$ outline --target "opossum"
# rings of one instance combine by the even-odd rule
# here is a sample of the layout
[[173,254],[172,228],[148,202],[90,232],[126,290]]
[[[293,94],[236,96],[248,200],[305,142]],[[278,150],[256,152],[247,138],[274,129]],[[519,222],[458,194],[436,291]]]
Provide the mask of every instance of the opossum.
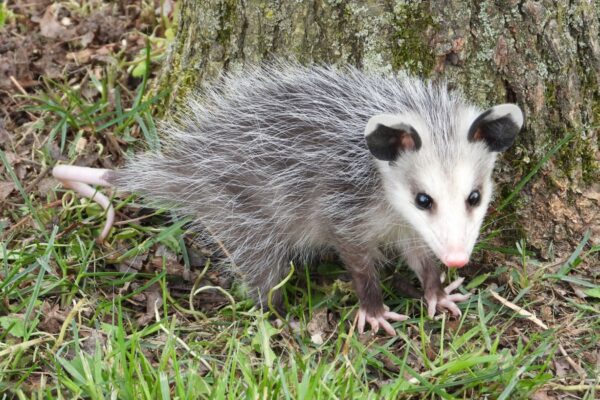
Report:
[[390,250],[398,250],[422,283],[429,316],[443,310],[459,316],[460,311],[456,304],[469,296],[452,292],[460,286],[462,278],[443,288],[437,259],[452,269],[467,265],[494,189],[491,178],[496,156],[511,146],[523,124],[523,114],[517,105],[501,104],[484,111],[469,103],[461,93],[449,90],[444,83],[427,82],[408,76],[365,73],[353,67],[341,68],[274,63],[227,74],[214,85],[194,96],[173,121],[164,123],[161,149],[136,156],[118,171],[60,165],[52,173],[68,187],[95,200],[108,210],[108,220],[100,238],[106,238],[115,215],[108,199],[87,184],[113,186],[122,191],[139,193],[150,203],[193,218],[197,227],[205,227],[230,253],[231,263],[258,301],[264,305],[270,290],[288,273],[291,259],[308,259],[323,252],[335,250],[352,277],[359,303],[357,328],[362,333],[367,322],[375,332],[382,327],[390,336],[396,333],[390,322],[407,319],[384,306],[378,271]]

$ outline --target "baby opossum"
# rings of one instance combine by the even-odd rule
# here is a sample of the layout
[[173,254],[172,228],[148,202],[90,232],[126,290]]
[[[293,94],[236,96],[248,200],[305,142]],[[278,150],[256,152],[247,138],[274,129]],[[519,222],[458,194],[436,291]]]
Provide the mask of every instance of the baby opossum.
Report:
[[288,273],[290,259],[311,256],[325,250],[335,249],[351,275],[359,299],[358,330],[362,333],[367,322],[375,332],[381,327],[390,335],[396,334],[388,320],[400,321],[408,317],[389,311],[383,303],[377,266],[385,260],[386,249],[399,250],[422,283],[430,317],[438,310],[460,314],[456,302],[464,301],[468,295],[451,294],[462,283],[460,279],[443,288],[437,259],[447,266],[457,268],[467,265],[492,193],[491,175],[497,154],[510,147],[523,124],[523,112],[514,104],[501,104],[482,112],[456,92],[449,92],[446,86],[407,77],[386,77],[349,68],[341,69],[280,63],[250,68],[230,74],[191,101],[176,123],[166,123],[163,130],[166,137],[160,150],[136,156],[122,169],[115,171],[57,165],[52,173],[67,186],[101,204],[108,212],[108,220],[100,238],[107,235],[115,215],[108,199],[87,184],[113,186],[120,190],[141,194],[148,202],[194,218],[197,224],[206,228],[231,252],[231,261],[258,300],[265,305],[268,292]]

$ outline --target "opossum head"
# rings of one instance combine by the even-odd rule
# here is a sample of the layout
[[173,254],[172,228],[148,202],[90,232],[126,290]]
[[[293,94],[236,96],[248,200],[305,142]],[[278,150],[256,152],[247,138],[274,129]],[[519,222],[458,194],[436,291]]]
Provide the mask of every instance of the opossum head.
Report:
[[409,112],[401,115],[383,114],[374,116],[369,120],[365,130],[367,146],[374,157],[383,182],[386,198],[392,209],[408,222],[438,258],[449,267],[461,267],[467,264],[492,195],[493,186],[491,176],[497,154],[510,147],[523,124],[523,114],[517,106],[510,104],[501,104],[481,113],[471,107],[463,106],[444,116],[425,116]]

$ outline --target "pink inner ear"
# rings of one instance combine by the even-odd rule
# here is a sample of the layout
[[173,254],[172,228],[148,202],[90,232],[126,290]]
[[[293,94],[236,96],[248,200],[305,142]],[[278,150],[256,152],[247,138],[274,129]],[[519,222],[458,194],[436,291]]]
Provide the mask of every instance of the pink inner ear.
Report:
[[473,141],[479,141],[484,139],[482,132],[480,128],[479,127],[473,135],[472,138]]
[[401,136],[401,147],[405,150],[411,150],[409,151],[415,150],[416,146],[413,137],[409,134],[406,133]]

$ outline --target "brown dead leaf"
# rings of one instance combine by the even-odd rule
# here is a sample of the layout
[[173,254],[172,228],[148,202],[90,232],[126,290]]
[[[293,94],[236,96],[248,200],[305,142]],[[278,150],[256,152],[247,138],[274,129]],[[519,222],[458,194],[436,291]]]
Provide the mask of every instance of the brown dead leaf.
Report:
[[39,326],[43,331],[53,334],[55,334],[59,332],[63,322],[65,321],[66,315],[67,313],[60,310],[60,306],[57,304],[51,305],[46,300],[42,306],[42,311],[43,319]]
[[71,52],[67,53],[66,58],[67,60],[76,62],[78,64],[85,64],[89,62],[93,54],[92,50],[87,48],[76,52]]
[[583,359],[588,363],[596,366],[596,370],[600,371],[600,350],[596,350],[594,351],[586,352],[582,354]]
[[81,137],[77,140],[76,145],[76,150],[78,154],[80,154],[84,152],[88,143],[88,141],[86,138],[82,137]]
[[380,358],[385,368],[390,371],[394,373],[398,373],[400,370],[400,368],[398,364],[388,357],[386,355],[382,354]]
[[15,188],[14,182],[0,181],[0,201],[2,201],[6,199],[12,192]]
[[588,199],[594,200],[599,203],[600,203],[600,183],[595,183],[581,194]]
[[145,326],[155,319],[155,307],[160,309],[162,302],[162,295],[160,285],[154,283],[151,287],[146,290],[146,311],[142,316],[138,317],[136,321],[139,326]]
[[318,310],[314,312],[312,318],[307,325],[307,330],[311,336],[311,340],[315,345],[319,345],[323,344],[327,336],[332,333],[333,326],[337,325],[333,319],[333,315],[327,309],[323,308]]
[[81,347],[84,352],[88,354],[97,354],[98,346],[104,346],[107,341],[107,337],[100,330],[96,329],[92,329],[91,331],[87,332],[81,334],[82,338],[86,338],[82,342]]
[[569,282],[569,284],[573,290],[576,296],[581,299],[584,299],[588,297],[585,293],[583,288],[573,283]]
[[555,373],[557,377],[562,378],[566,376],[568,372],[570,367],[568,363],[563,359],[554,359],[553,361],[554,365]]
[[24,180],[27,175],[30,168],[28,165],[20,163],[21,164],[17,164],[14,168],[15,173],[19,179],[20,180]]
[[4,121],[1,118],[0,120],[0,145],[2,145],[9,142],[9,134],[5,127]]
[[10,151],[6,151],[5,154],[7,160],[10,165],[14,167],[14,166],[19,160],[19,156],[15,153]]
[[58,185],[57,180],[51,177],[45,177],[40,180],[37,184],[37,191],[40,195],[45,196],[52,192],[54,188]]
[[58,14],[60,5],[55,3],[47,7],[42,17],[39,21],[40,29],[42,36],[52,39],[56,39],[67,40],[73,37],[73,32],[72,32],[61,24],[57,19]]
[[166,268],[168,274],[176,276],[183,276],[185,267],[182,264],[178,262],[178,258],[176,254],[170,250],[165,246],[161,244],[157,248],[155,252],[154,256],[151,260],[151,264],[155,270],[162,270],[163,267]]
[[85,48],[90,44],[92,43],[95,37],[94,33],[90,31],[84,34],[79,38],[81,47],[84,48]]
[[539,390],[532,394],[531,399],[532,400],[555,400],[556,398],[555,396],[549,395],[547,391],[543,390]]
[[540,311],[542,320],[545,321],[551,321],[553,320],[553,316],[552,307],[545,305],[541,307]]
[[144,262],[148,259],[148,253],[142,253],[132,258],[119,263],[117,266],[118,271],[124,273],[129,273],[133,271],[142,271]]
[[111,13],[106,10],[98,10],[80,22],[76,30],[78,35],[82,36],[90,32],[94,34],[94,43],[99,44],[116,43],[123,37],[128,30],[128,26],[132,22],[127,16],[121,15],[111,15]]

